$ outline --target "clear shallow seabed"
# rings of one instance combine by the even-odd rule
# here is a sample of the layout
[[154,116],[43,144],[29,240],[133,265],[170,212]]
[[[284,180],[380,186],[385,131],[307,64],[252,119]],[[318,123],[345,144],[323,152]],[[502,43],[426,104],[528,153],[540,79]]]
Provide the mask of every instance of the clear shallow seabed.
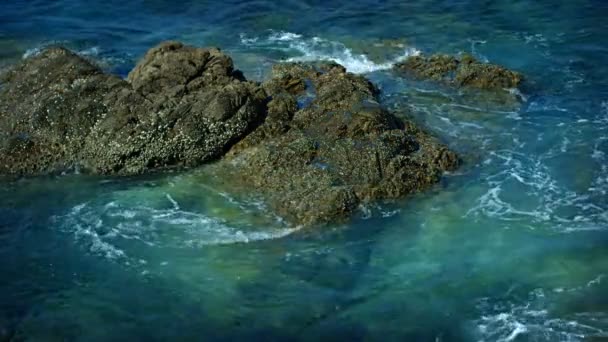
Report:
[[[332,59],[345,65],[351,72],[363,73],[381,87],[383,102],[401,116],[410,107],[414,118],[461,154],[465,164],[430,191],[400,201],[364,208],[349,224],[308,231],[287,226],[266,210],[259,198],[225,192],[210,166],[190,171],[126,179],[71,175],[3,182],[0,186],[0,339],[69,341],[263,338],[267,340],[328,338],[427,341],[576,341],[608,338],[608,3],[604,1],[425,1],[247,1],[59,1],[0,1],[0,66],[9,65],[49,44],[62,44],[99,61],[106,70],[125,75],[146,50],[164,39],[176,39],[200,46],[218,45],[232,55],[238,68],[250,79],[263,80],[272,64],[288,60]],[[388,69],[396,60],[417,52],[473,53],[476,57],[517,70],[528,76],[518,104],[395,77]]]

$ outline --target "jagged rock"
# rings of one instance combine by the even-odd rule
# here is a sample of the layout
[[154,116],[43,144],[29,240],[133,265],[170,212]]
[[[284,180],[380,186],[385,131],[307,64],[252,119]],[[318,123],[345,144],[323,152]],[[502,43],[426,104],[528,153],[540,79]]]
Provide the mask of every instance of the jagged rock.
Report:
[[27,59],[3,76],[4,85],[0,92],[0,174],[43,174],[78,167],[87,172],[109,174],[136,174],[159,168],[179,166],[194,166],[219,157],[261,121],[265,115],[266,94],[258,85],[245,81],[240,73],[234,70],[231,59],[216,49],[202,49],[190,47],[174,42],[166,42],[151,50],[130,74],[127,81],[114,76],[104,74],[93,64],[62,48],[50,48],[35,56]]
[[199,165],[229,153],[216,167],[221,171],[219,175],[234,187],[262,195],[275,212],[294,224],[318,224],[348,218],[359,205],[372,201],[395,198],[426,189],[438,181],[444,171],[455,169],[459,160],[453,152],[410,122],[394,116],[378,103],[378,91],[366,78],[349,73],[341,66],[333,63],[276,65],[272,79],[261,85],[246,81],[240,72],[234,70],[231,59],[216,49],[200,49],[168,41],[149,51],[125,80],[104,73],[92,63],[62,48],[51,48],[23,61],[2,75],[0,93],[0,174],[44,174],[79,167],[85,172],[122,175],[137,174],[161,168]]
[[[117,94],[113,100],[115,112],[97,125],[88,138],[84,153],[87,168],[104,173],[122,173],[131,174],[166,166],[195,166],[222,156],[230,146],[238,141],[262,121],[265,114],[266,93],[258,85],[244,80],[241,74],[233,69],[232,60],[217,49],[203,49],[186,46],[176,42],[168,42],[150,50],[129,75],[128,79],[133,87],[134,92]],[[130,103],[142,103],[133,108]],[[140,102],[132,97],[141,98]]]
[[426,79],[444,82],[457,86],[461,86],[492,90],[504,89],[517,87],[521,82],[523,78],[521,74],[507,69],[501,66],[479,62],[473,57],[469,55],[465,55],[458,59],[453,56],[438,54],[427,57],[423,56],[411,56],[404,61],[395,65],[395,69],[400,72],[422,79]]
[[211,86],[226,85],[236,80],[243,81],[242,73],[234,70],[231,58],[215,48],[206,49],[186,46],[178,42],[166,42],[148,51],[144,57],[133,70],[129,73],[128,78],[134,89],[147,96],[165,93],[167,89],[178,87],[180,92],[184,88],[190,90],[198,90]]
[[[273,89],[272,98],[299,104],[299,110],[278,120],[268,117],[265,123],[235,147],[221,166],[228,177],[241,182],[245,188],[253,189],[266,197],[271,208],[294,224],[319,224],[348,217],[360,204],[376,200],[396,198],[425,189],[437,182],[444,171],[454,169],[458,163],[456,155],[438,141],[416,127],[413,123],[401,120],[385,110],[377,101],[377,89],[364,77],[345,72],[344,68],[336,64],[325,64],[314,66],[299,64],[285,64],[274,67],[274,77],[264,85],[266,89]],[[294,95],[291,87],[280,88],[277,84],[307,84],[307,89]],[[258,132],[266,132],[279,121],[285,133],[267,134]]]

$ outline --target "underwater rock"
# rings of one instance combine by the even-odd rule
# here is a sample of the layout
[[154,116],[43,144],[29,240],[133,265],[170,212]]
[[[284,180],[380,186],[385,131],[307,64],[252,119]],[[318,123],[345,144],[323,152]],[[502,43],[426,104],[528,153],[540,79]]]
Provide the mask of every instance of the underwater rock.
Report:
[[63,48],[49,48],[21,63],[2,75],[0,94],[0,174],[43,174],[77,168],[90,173],[113,174],[137,174],[159,168],[179,166],[194,166],[219,157],[263,119],[265,112],[266,95],[261,87],[245,80],[239,72],[234,70],[231,59],[216,49],[203,49],[185,46],[176,42],[166,42],[151,50],[130,74],[128,80],[105,74],[98,68],[81,57]]
[[464,55],[459,58],[447,55],[437,54],[427,57],[419,55],[409,57],[404,61],[396,64],[395,69],[399,72],[411,75],[417,78],[445,82],[452,85],[466,87],[491,90],[495,90],[515,88],[522,82],[523,78],[521,74],[497,65],[489,64],[480,62],[470,55]]
[[[396,198],[428,188],[439,180],[444,171],[452,170],[458,166],[458,157],[445,146],[410,122],[395,117],[378,103],[378,90],[364,77],[349,73],[341,66],[330,62],[317,65],[295,64],[280,64],[273,68],[274,77],[263,85],[276,101],[281,101],[276,106],[286,115],[278,117],[268,116],[263,124],[233,148],[221,166],[230,179],[242,183],[244,188],[252,189],[263,194],[273,210],[293,224],[320,224],[346,218],[362,203],[379,200]],[[289,84],[305,84],[307,89],[297,92]],[[299,104],[295,113],[293,103]]]

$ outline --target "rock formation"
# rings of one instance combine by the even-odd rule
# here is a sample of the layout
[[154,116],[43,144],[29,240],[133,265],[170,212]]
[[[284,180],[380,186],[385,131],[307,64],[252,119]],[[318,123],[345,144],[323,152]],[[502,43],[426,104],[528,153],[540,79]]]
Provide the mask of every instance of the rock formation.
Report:
[[266,96],[258,85],[243,80],[242,75],[234,71],[231,59],[216,49],[201,49],[185,46],[180,43],[168,42],[150,50],[129,76],[128,80],[104,74],[91,63],[63,48],[51,48],[23,62],[3,75],[2,80],[5,85],[0,91],[0,173],[33,175],[61,171],[75,167],[90,173],[113,174],[137,174],[160,168],[180,166],[196,166],[221,156],[236,142],[250,131],[264,117]]
[[263,85],[272,96],[266,121],[251,134],[233,148],[226,161],[228,170],[232,170],[235,179],[264,194],[272,209],[291,222],[307,224],[321,223],[347,217],[362,203],[400,197],[426,189],[438,181],[443,172],[455,169],[459,161],[454,153],[410,122],[399,119],[384,109],[378,102],[377,89],[363,77],[347,73],[342,66],[335,64],[323,64],[316,67],[302,64],[275,65],[273,78]]
[[[312,64],[280,64],[274,67],[274,77],[263,84],[250,83],[234,68],[230,58],[218,50],[189,47],[176,42],[168,42],[151,49],[125,80],[104,73],[90,62],[63,48],[51,48],[25,60],[2,75],[0,93],[0,174],[35,175],[78,169],[86,173],[129,175],[167,168],[197,166],[228,154],[216,164],[225,180],[247,192],[261,194],[273,210],[293,224],[319,224],[346,218],[362,203],[397,198],[429,188],[440,179],[442,172],[456,168],[459,160],[452,151],[406,119],[394,116],[378,103],[378,90],[365,78],[347,72],[342,66],[330,63]],[[458,70],[480,70],[474,63],[465,67],[462,61],[452,61]],[[471,84],[499,84],[493,81],[468,81],[465,76],[456,77]],[[443,65],[436,72],[427,71],[434,75],[443,72]]]
[[521,82],[523,78],[521,74],[493,64],[482,63],[478,61],[470,55],[464,55],[459,58],[447,55],[438,54],[427,57],[423,56],[411,56],[404,61],[395,65],[395,69],[400,72],[413,76],[420,79],[426,79],[444,82],[451,85],[490,90],[497,90],[517,87]]

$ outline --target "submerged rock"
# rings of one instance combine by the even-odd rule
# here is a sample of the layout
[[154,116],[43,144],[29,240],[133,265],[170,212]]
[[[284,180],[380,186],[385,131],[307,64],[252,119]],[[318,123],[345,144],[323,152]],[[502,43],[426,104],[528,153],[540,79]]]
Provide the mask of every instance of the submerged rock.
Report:
[[[298,64],[276,65],[273,71],[275,77],[263,85],[272,95],[271,103],[278,101],[278,107],[287,109],[281,117],[268,116],[265,122],[233,149],[223,164],[226,173],[246,187],[262,193],[267,199],[271,208],[294,224],[318,224],[348,217],[360,204],[371,201],[396,198],[425,189],[437,182],[444,171],[452,170],[459,164],[456,155],[446,147],[408,121],[401,120],[384,109],[378,102],[376,88],[365,78],[346,72],[342,66],[335,64],[324,64],[317,66]],[[288,84],[306,84],[306,89],[297,93]],[[294,111],[294,103],[298,104],[298,110]]]
[[244,80],[239,72],[234,70],[231,59],[216,49],[202,49],[190,47],[174,42],[167,42],[151,50],[125,80],[103,73],[94,65],[73,53],[61,48],[50,48],[35,56],[27,59],[3,76],[4,86],[0,91],[0,173],[21,174],[40,174],[78,168],[91,173],[114,174],[136,174],[159,168],[178,166],[194,166],[219,157],[264,118],[266,95],[258,85]]
[[447,55],[438,54],[427,57],[423,56],[411,56],[404,61],[396,64],[395,69],[400,72],[411,75],[417,78],[439,81],[458,86],[469,87],[492,90],[507,89],[517,87],[523,79],[522,75],[518,73],[497,65],[489,64],[480,62],[470,55],[465,55],[459,58]]

